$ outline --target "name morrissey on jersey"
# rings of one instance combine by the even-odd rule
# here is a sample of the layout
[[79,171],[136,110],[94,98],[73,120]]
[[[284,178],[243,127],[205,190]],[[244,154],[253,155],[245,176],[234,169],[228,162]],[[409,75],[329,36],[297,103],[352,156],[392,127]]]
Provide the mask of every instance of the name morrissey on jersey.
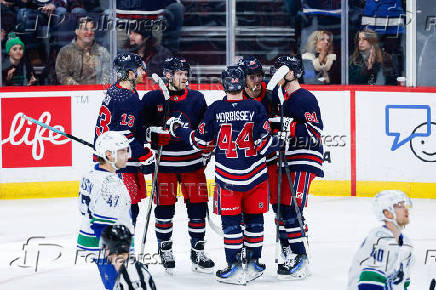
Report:
[[255,112],[250,111],[246,110],[247,111],[236,111],[224,112],[216,113],[216,120],[219,122],[225,122],[225,123],[233,121],[252,121],[254,116]]

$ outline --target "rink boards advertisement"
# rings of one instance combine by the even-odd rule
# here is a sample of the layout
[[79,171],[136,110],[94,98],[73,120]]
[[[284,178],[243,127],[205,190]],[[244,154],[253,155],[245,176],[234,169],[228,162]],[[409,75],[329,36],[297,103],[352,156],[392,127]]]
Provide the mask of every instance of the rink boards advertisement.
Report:
[[[381,189],[401,189],[413,197],[436,198],[436,181],[433,176],[436,163],[436,110],[436,88],[415,89],[388,87],[316,86],[304,86],[314,93],[318,100],[324,125],[322,140],[324,148],[324,178],[314,180],[310,193],[317,195],[348,196],[371,196]],[[18,117],[23,114],[87,141],[93,144],[95,124],[105,90],[100,86],[87,86],[65,87],[53,87],[23,88],[0,88],[1,134],[0,165],[0,199],[59,197],[76,196],[80,178],[92,165],[92,149]],[[209,104],[225,95],[222,91],[204,86],[199,88]],[[214,181],[214,164],[213,159],[205,169],[211,195]],[[146,91],[139,91],[141,98]],[[152,176],[145,176],[149,181]]]

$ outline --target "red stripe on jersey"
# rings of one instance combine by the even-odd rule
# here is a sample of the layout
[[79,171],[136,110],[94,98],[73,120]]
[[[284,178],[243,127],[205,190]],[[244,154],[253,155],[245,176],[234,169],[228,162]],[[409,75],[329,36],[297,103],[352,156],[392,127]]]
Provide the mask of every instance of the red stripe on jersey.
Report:
[[195,159],[202,157],[202,152],[198,152],[193,154],[182,156],[170,156],[162,155],[161,157],[161,161],[183,161]]
[[225,177],[229,178],[233,180],[238,179],[236,180],[244,179],[248,179],[261,170],[265,168],[266,164],[264,162],[263,164],[252,171],[250,173],[242,175],[236,175],[225,172],[220,169],[221,168],[216,167],[216,172]]
[[307,128],[315,135],[318,140],[320,139],[320,136],[316,130],[312,128],[312,125],[310,125],[309,122]]
[[319,157],[310,155],[298,154],[299,155],[287,156],[286,159],[288,160],[305,159],[307,159],[315,161],[321,164],[323,162]]
[[261,144],[256,147],[256,151],[261,151],[263,148],[264,150],[264,148],[268,141],[270,137],[268,137],[264,139]]
[[199,144],[196,140],[195,133],[193,130],[190,137],[194,146],[203,151],[207,151],[206,152],[210,151],[210,146],[207,146]]

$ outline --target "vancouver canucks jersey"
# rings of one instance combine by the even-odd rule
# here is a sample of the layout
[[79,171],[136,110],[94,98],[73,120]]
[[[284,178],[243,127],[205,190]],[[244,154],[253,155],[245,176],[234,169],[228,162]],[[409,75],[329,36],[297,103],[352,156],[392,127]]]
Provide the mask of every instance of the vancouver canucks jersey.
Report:
[[406,290],[410,284],[410,273],[411,267],[414,262],[413,248],[409,239],[403,235],[400,236],[399,242],[395,239],[391,231],[384,226],[380,226],[372,230],[366,238],[358,250],[353,259],[349,274],[348,290],[366,289],[371,290]]
[[[176,137],[171,137],[170,143],[163,147],[159,165],[159,172],[168,173],[182,173],[195,171],[203,167],[203,156],[201,151],[192,147]],[[186,89],[180,94],[170,91],[170,98],[167,102],[168,109],[167,118],[174,117],[180,118],[183,123],[183,127],[195,130],[200,122],[207,107],[203,94],[195,90]],[[161,90],[153,90],[144,95],[142,101],[146,118],[146,122],[147,126],[162,126],[165,108],[165,100]]]
[[270,135],[270,128],[267,116],[263,105],[257,101],[250,99],[245,99],[236,101],[228,100],[225,96],[223,100],[216,101],[206,109],[204,118],[195,131],[185,128],[180,128],[176,129],[176,135],[195,148],[206,151],[210,151],[212,146],[215,146],[215,176],[216,182],[219,186],[228,190],[241,191],[248,191],[268,178],[265,160],[265,156],[273,150],[277,150],[279,145],[278,138]]
[[78,199],[80,212],[82,216],[82,220],[77,243],[78,249],[86,251],[95,252],[99,251],[99,240],[101,231],[108,225],[117,224],[125,225],[134,234],[131,213],[131,200],[128,192],[119,174],[109,172],[100,168],[97,163],[94,169],[84,176],[81,180]]

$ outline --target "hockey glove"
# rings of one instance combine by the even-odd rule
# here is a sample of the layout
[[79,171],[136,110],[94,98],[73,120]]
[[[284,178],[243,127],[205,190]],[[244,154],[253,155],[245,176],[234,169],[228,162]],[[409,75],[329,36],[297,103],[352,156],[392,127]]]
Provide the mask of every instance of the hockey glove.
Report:
[[269,118],[268,120],[273,131],[278,130],[278,131],[282,131],[291,132],[291,135],[289,136],[294,137],[295,135],[295,128],[296,122],[293,121],[293,118],[287,117],[283,117],[283,130],[281,130],[282,128],[280,127],[281,121],[281,117],[272,117],[274,118]]
[[152,144],[152,146],[164,146],[169,144],[171,137],[169,131],[165,130],[161,127],[150,127],[146,129],[146,141]]
[[209,163],[211,156],[212,152],[208,152],[210,153],[202,153],[203,161],[203,166],[207,166],[208,162]]
[[172,117],[167,120],[166,124],[169,128],[169,133],[170,131],[171,136],[176,137],[178,137],[175,134],[175,130],[183,125],[180,118]]
[[138,158],[139,161],[142,165],[147,166],[153,164],[155,160],[155,154],[153,150],[151,149],[146,145],[144,148],[146,152],[147,153],[139,157]]
[[274,74],[270,80],[267,85],[267,90],[272,91],[277,85],[280,80],[283,79],[290,70],[287,65],[283,65],[277,70],[276,70]]

